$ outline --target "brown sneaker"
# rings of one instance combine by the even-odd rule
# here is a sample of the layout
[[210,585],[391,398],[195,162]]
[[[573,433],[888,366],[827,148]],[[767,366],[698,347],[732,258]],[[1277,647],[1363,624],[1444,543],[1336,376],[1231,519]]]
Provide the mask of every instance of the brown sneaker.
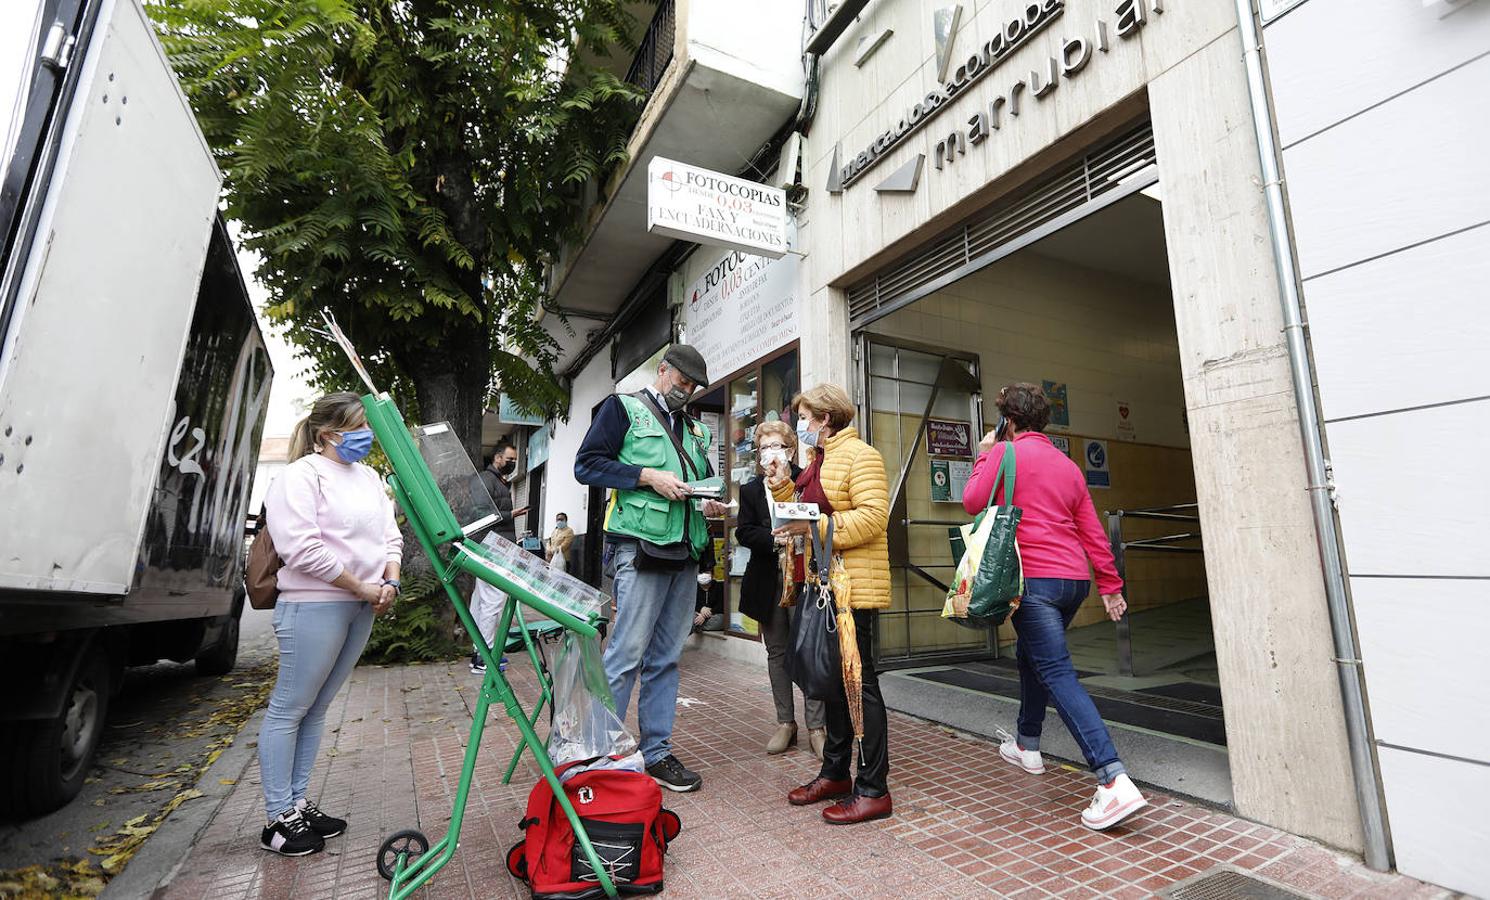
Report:
[[791,804],[799,806],[815,804],[827,800],[841,798],[851,793],[852,783],[850,779],[832,780],[819,777],[789,792],[788,799]]
[[827,807],[822,812],[823,819],[830,824],[839,825],[853,824],[887,818],[892,815],[892,802],[889,793],[879,797],[870,797],[855,795]]

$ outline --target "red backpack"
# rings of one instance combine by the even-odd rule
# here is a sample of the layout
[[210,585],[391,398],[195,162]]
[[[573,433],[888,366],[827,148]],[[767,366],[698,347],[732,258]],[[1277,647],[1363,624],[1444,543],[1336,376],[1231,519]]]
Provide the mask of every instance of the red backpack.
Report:
[[[579,773],[562,785],[601,861],[621,894],[653,894],[663,891],[663,862],[668,844],[682,830],[678,814],[661,807],[661,790],[650,776],[635,771],[604,769]],[[605,896],[569,821],[546,779],[540,779],[531,792],[524,819],[518,824],[527,835],[507,853],[508,871],[530,885],[534,900],[586,900]],[[557,768],[558,774],[580,762]]]

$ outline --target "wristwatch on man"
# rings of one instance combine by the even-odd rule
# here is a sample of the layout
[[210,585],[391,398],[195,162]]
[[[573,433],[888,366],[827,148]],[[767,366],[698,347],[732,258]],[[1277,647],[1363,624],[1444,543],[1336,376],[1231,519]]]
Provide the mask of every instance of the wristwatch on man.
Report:
[[396,596],[401,596],[401,582],[397,579],[384,579],[382,583],[383,586],[390,586],[394,587]]

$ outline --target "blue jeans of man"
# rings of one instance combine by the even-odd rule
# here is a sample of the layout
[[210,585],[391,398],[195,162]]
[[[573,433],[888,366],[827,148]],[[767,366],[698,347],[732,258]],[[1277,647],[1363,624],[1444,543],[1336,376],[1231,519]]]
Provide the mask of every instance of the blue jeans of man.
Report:
[[679,681],[678,660],[691,629],[698,586],[698,564],[689,562],[679,571],[649,571],[636,569],[637,543],[617,542],[613,553],[616,617],[603,657],[604,669],[620,715],[625,719],[633,686],[639,677],[638,715],[641,751],[648,766],[670,755]]
[[1104,785],[1125,771],[1108,730],[1088,693],[1078,681],[1064,633],[1088,594],[1090,581],[1080,580],[1032,578],[1025,581],[1025,593],[1011,620],[1017,633],[1016,655],[1020,674],[1021,703],[1018,718],[1018,744],[1024,750],[1038,750],[1047,706],[1052,700],[1059,715],[1075,739],[1093,773]]
[[358,600],[280,602],[273,612],[273,625],[279,644],[279,669],[260,732],[258,750],[266,814],[271,821],[306,796],[319,747],[328,707],[354,668],[370,635],[373,618],[372,605]]

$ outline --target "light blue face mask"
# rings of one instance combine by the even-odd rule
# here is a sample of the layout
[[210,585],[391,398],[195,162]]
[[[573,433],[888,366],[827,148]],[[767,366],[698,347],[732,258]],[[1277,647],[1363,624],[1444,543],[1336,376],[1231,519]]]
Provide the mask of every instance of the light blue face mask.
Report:
[[818,443],[818,434],[808,430],[808,420],[804,418],[799,418],[796,431],[799,443],[804,446],[810,448],[816,447]]
[[369,455],[373,442],[373,433],[371,429],[364,428],[356,430],[338,433],[341,439],[340,443],[336,445],[335,450],[339,458],[344,462],[350,464],[358,462]]

